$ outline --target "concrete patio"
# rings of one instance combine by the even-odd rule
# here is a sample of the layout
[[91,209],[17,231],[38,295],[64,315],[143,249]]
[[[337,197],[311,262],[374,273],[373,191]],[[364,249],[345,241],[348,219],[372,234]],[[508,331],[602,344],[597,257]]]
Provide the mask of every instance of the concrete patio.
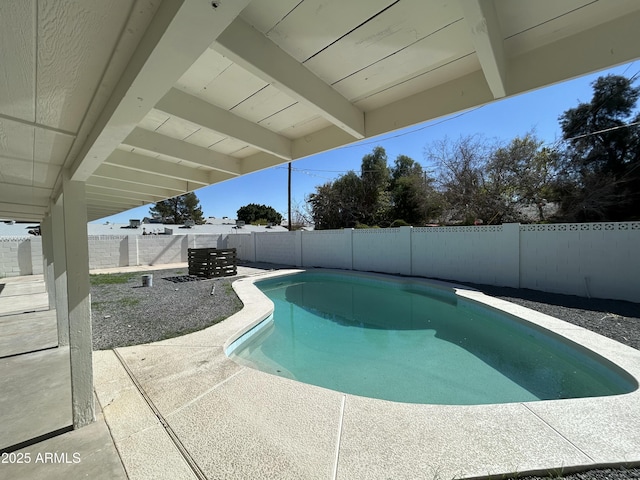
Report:
[[[374,478],[469,478],[497,474],[579,468],[620,463],[628,465],[640,463],[640,392],[610,397],[493,405],[455,406],[402,404],[345,394],[281,378],[239,365],[225,356],[224,349],[234,338],[270,314],[271,304],[251,285],[257,274],[276,275],[282,273],[244,267],[238,274],[248,276],[233,284],[246,308],[223,322],[196,333],[156,343],[94,352],[93,359],[98,416],[94,424],[24,447],[14,453],[30,454],[31,464],[0,465],[1,478],[128,478],[132,479],[275,478],[369,479]],[[32,435],[40,435],[43,417],[53,431],[71,425],[70,399],[55,398],[54,392],[71,391],[64,385],[68,367],[65,349],[57,348],[2,359],[2,423],[10,426],[2,441],[14,444],[25,436],[21,428],[31,428]],[[493,298],[494,305],[527,315],[530,319],[612,359],[638,379],[640,375],[640,351],[552,318]],[[66,453],[64,463],[34,463],[39,453]],[[38,368],[38,359],[47,354],[47,369]],[[472,298],[479,293],[470,291],[461,294]],[[5,409],[5,405],[16,406],[15,411]]]
[[97,416],[96,422],[79,430],[72,430],[72,425],[69,347],[59,347],[55,310],[48,310],[48,299],[42,276],[34,276],[5,278],[0,281],[0,420],[0,452],[6,453],[0,466],[0,478],[33,479],[103,478],[110,479],[127,478],[121,461],[101,412]]

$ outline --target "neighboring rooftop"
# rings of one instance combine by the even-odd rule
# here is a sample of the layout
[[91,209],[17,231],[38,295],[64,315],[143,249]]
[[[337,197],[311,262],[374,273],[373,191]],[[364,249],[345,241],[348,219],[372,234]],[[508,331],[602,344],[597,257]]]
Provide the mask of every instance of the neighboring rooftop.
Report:
[[[92,223],[87,224],[88,236],[105,235],[141,235],[145,232],[151,234],[164,234],[165,228],[172,230],[174,234],[220,234],[262,232],[282,232],[288,230],[280,225],[269,226],[245,225],[241,227],[236,227],[236,219],[219,219],[209,218],[206,224],[187,227],[183,225],[167,224],[142,224],[137,228],[129,228],[129,224],[113,223],[102,224]],[[29,231],[40,227],[38,223],[12,223],[0,222],[0,237],[18,237],[31,235]]]

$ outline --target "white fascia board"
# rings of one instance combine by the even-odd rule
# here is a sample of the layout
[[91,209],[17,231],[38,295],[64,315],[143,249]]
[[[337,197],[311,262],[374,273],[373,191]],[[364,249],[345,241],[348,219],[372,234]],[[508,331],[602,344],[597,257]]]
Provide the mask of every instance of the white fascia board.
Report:
[[212,48],[246,70],[312,109],[356,139],[365,138],[365,126],[364,113],[314,74],[303,65],[285,52],[265,36],[256,30],[240,18],[236,18],[216,40]]
[[140,172],[146,172],[170,178],[183,180],[203,186],[209,185],[209,179],[208,172],[169,162],[161,159],[122,150],[116,150],[105,160],[104,165],[110,165]]
[[240,175],[240,163],[239,159],[196,145],[148,130],[137,127],[131,133],[124,141],[123,144],[172,157],[181,159],[235,176]]
[[211,44],[216,38],[240,13],[249,4],[251,0],[236,0],[217,3],[217,8],[212,8],[211,2],[202,0],[172,0],[162,2],[131,60],[71,167],[71,176],[73,180],[85,181],[130,133],[133,129]]
[[173,196],[179,195],[191,191],[189,182],[183,180],[175,179],[147,172],[143,172],[126,169],[117,166],[102,164],[94,173],[94,177],[101,177],[111,179],[130,185],[131,190],[137,191],[137,185],[143,185],[171,190],[173,191]]
[[255,123],[238,116],[230,112],[177,89],[173,88],[159,101],[155,108],[171,116],[183,119],[219,133],[223,135],[237,139],[261,150],[286,160],[291,160],[291,140]]
[[495,99],[502,98],[507,95],[506,80],[506,61],[504,49],[504,40],[495,9],[494,0],[458,0],[464,14],[476,52],[479,61],[487,82]]

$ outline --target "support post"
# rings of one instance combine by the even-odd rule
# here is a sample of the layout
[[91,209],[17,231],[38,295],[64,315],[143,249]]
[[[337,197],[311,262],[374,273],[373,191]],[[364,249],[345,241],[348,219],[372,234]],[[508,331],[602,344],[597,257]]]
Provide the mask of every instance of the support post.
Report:
[[41,223],[41,228],[40,228],[42,240],[43,260],[43,271],[46,288],[48,294],[49,310],[55,309],[56,303],[55,277],[54,272],[53,238],[52,227],[52,219],[51,215],[47,215]]
[[69,321],[69,335],[73,423],[76,430],[94,421],[95,411],[93,388],[92,355],[92,338],[89,269],[86,200],[84,182],[72,181],[68,177],[63,180],[63,201],[67,280],[67,290]]
[[67,295],[67,281],[65,239],[64,228],[64,214],[62,204],[62,195],[57,203],[52,204],[51,209],[53,245],[54,268],[55,298],[58,338],[58,346],[65,346],[69,345],[69,329]]

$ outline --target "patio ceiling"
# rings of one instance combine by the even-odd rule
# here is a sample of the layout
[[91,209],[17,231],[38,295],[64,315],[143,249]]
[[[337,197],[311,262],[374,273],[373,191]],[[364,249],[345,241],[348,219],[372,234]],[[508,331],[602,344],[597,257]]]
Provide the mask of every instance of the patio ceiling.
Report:
[[640,58],[640,3],[636,0],[336,0],[164,0],[7,0],[0,2],[0,218],[40,221],[61,191],[63,178],[86,182],[87,210],[90,221],[286,162],[629,61]]

